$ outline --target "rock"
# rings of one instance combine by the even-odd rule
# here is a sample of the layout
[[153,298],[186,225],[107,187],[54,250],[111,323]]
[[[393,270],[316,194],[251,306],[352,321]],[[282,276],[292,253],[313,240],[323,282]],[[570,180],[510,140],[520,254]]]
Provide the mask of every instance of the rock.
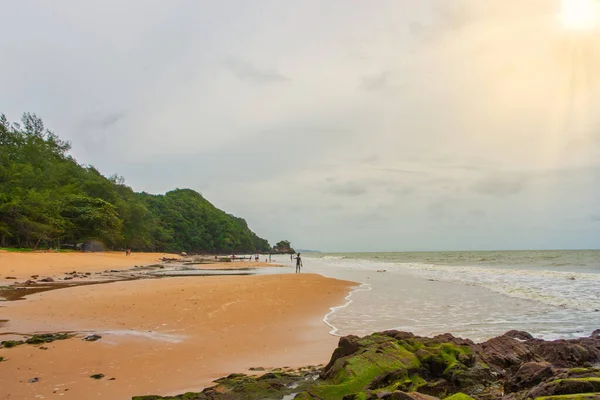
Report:
[[102,338],[103,337],[97,334],[91,334],[93,335],[88,335],[83,338],[82,340],[92,342],[92,341],[96,341]]
[[589,367],[600,362],[600,340],[589,338],[582,338],[578,339],[566,340],[547,341],[537,340],[530,343],[530,348],[539,356],[550,363],[555,367],[564,368]]
[[68,277],[65,277],[62,279],[67,280],[71,280],[74,278],[70,276],[66,276]]
[[522,365],[519,369],[505,384],[505,392],[509,393],[531,388],[541,383],[544,379],[552,377],[554,375],[554,371],[549,363],[545,362],[529,362]]
[[339,359],[349,356],[353,354],[360,349],[360,345],[358,342],[359,337],[350,335],[339,339],[338,346],[334,351],[331,358],[329,363],[325,367],[321,373],[321,377],[325,379],[335,374],[334,366]]
[[36,282],[32,280],[28,280],[23,283],[23,284],[27,286],[34,285],[36,284]]
[[[429,338],[416,336],[411,333],[391,330],[362,337],[350,336],[342,337],[328,364],[321,370],[305,367],[297,369],[274,369],[260,377],[233,374],[215,381],[216,385],[198,393],[189,393],[172,397],[148,396],[134,397],[133,400],[232,400],[236,399],[255,400],[270,398],[285,398],[294,393],[296,400],[364,400],[395,399],[408,400],[434,400],[439,397],[448,400],[521,400],[546,396],[569,396],[564,398],[550,398],[544,400],[575,400],[600,399],[600,368],[591,368],[595,364],[600,365],[600,340],[594,337],[550,342],[532,338],[527,332],[509,331],[504,335],[479,344],[447,334]],[[260,370],[260,366],[251,369]]]
[[39,381],[39,378],[37,377],[35,377],[31,379],[27,382],[31,383],[35,383]]
[[35,345],[39,344],[50,343],[57,340],[65,340],[70,338],[74,336],[73,334],[65,333],[50,333],[46,334],[37,334],[32,336],[25,341],[25,343]]
[[426,395],[416,392],[410,392],[410,393],[399,391],[395,391],[380,398],[387,400],[440,400],[436,397]]
[[266,369],[262,367],[252,367],[248,369],[251,371],[263,371]]
[[17,278],[18,277],[8,276],[4,279],[11,280],[16,280]]
[[543,361],[543,359],[532,352],[527,345],[519,340],[506,336],[500,336],[489,340],[479,345],[479,351],[484,361],[498,373],[504,373],[506,369],[508,373],[515,373],[521,365],[526,362],[537,361]]
[[23,340],[9,340],[7,341],[0,341],[0,348],[10,348],[15,347],[19,345],[21,345],[25,343]]
[[95,374],[90,376],[90,378],[94,379],[99,380],[105,377],[105,375],[100,373],[101,374]]
[[46,283],[54,282],[54,279],[50,277],[45,277],[47,278],[44,278],[38,281],[41,282],[48,282]]
[[549,396],[578,394],[600,392],[600,378],[569,378],[565,379],[561,379],[548,382],[533,389],[527,394],[527,397],[533,397],[533,398]]
[[597,330],[594,330],[590,336],[591,338],[600,339],[600,329],[595,329]]
[[505,336],[520,340],[527,340],[534,339],[534,337],[530,334],[528,332],[515,330],[512,330],[507,332],[502,336]]

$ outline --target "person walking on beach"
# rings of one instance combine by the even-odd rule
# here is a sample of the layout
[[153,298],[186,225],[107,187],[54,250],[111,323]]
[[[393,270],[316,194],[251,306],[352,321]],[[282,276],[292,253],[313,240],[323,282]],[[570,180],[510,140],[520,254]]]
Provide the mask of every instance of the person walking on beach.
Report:
[[301,258],[300,253],[298,253],[296,259],[296,273],[300,273],[301,267],[303,267],[303,266]]

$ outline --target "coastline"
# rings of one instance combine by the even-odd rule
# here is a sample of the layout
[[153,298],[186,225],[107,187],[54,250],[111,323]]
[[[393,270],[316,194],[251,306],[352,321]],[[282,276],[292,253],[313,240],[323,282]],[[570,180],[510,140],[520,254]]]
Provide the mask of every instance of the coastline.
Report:
[[[250,276],[175,277],[116,282],[100,285],[78,286],[29,295],[25,300],[1,303],[0,319],[9,321],[0,327],[0,333],[13,332],[24,333],[70,331],[79,333],[77,337],[44,345],[48,350],[40,350],[40,346],[24,345],[0,351],[6,362],[0,363],[0,375],[4,376],[0,399],[31,399],[58,394],[67,399],[87,398],[94,392],[94,398],[127,399],[134,395],[153,394],[166,395],[201,389],[211,383],[213,379],[235,372],[247,372],[250,367],[268,368],[285,366],[296,367],[326,363],[338,339],[329,334],[323,315],[342,302],[355,283],[328,278],[315,274],[267,274]],[[88,333],[98,333],[103,338],[96,342],[86,342],[80,339]],[[102,373],[107,377],[99,381],[89,378],[94,373]],[[251,263],[234,263],[240,267],[249,267]],[[28,383],[34,377],[40,378],[36,383]],[[10,338],[3,334],[2,341]]]

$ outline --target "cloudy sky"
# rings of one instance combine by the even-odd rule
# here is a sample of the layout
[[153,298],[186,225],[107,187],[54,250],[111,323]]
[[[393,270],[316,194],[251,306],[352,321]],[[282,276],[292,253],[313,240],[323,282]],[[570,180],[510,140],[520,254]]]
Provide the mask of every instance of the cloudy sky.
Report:
[[177,187],[192,187],[222,209],[245,218],[255,231],[272,242],[286,238],[298,247],[333,251],[600,248],[600,32],[568,30],[561,24],[559,0],[353,0],[245,1],[72,0],[40,1],[3,1],[0,29],[0,111],[15,121],[24,110],[38,113],[50,128],[73,143],[73,155],[82,163],[94,165],[106,175],[119,173],[134,190],[161,193]]

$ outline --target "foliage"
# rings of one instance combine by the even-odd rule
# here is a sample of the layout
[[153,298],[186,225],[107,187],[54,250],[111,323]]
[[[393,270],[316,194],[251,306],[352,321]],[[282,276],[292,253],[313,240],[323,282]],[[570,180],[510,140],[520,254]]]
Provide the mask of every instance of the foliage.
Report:
[[283,241],[279,241],[273,248],[272,251],[276,253],[283,254],[296,254],[295,250],[291,247],[291,245],[290,241],[286,240],[281,240]]
[[244,219],[235,217],[218,209],[196,192],[189,189],[178,189],[163,195],[137,193],[127,186],[123,177],[112,175],[108,179],[93,167],[79,164],[69,155],[70,143],[61,140],[57,135],[45,128],[43,121],[34,114],[24,113],[20,124],[10,122],[0,113],[0,247],[37,248],[41,246],[58,248],[62,244],[74,245],[89,240],[96,240],[113,249],[128,248],[138,250],[198,253],[267,252],[270,248],[269,243],[252,232]]

